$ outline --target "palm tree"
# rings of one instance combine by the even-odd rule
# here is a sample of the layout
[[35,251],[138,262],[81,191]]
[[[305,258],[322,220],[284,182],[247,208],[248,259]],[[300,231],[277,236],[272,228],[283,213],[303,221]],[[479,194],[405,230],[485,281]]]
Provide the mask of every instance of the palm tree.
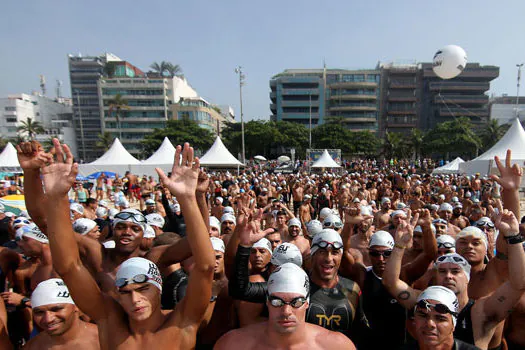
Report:
[[423,144],[424,135],[422,131],[419,129],[414,128],[411,130],[410,139],[410,143],[411,147],[412,147],[414,160],[418,158],[420,154],[421,148]]
[[3,150],[6,146],[9,141],[3,137],[1,135],[0,137],[0,152],[3,151]]
[[176,75],[181,75],[182,71],[182,69],[179,65],[175,64],[175,65],[170,62],[166,61],[161,61],[160,63],[156,62],[152,63],[150,66],[150,68],[161,76],[165,76],[165,73],[172,77]]
[[98,134],[98,140],[96,143],[96,147],[105,152],[106,151],[108,150],[113,142],[114,139],[111,133],[106,131],[102,134]]
[[121,113],[123,109],[129,110],[128,103],[128,101],[122,98],[121,94],[117,94],[114,99],[108,101],[109,105],[108,114],[108,116],[111,116],[113,110],[114,112],[115,110],[115,115],[117,123],[117,127],[119,130],[119,136],[122,140],[122,134],[120,124],[120,119]]
[[36,134],[40,134],[45,132],[45,130],[40,122],[36,121],[35,121],[31,118],[27,118],[27,120],[26,121],[22,121],[20,126],[17,127],[17,131],[21,132],[22,133],[26,133],[29,137],[31,141],[33,141]]
[[487,124],[481,133],[481,138],[484,150],[486,150],[493,146],[504,134],[508,128],[504,125],[499,125],[498,120],[496,119],[490,119]]
[[385,135],[384,150],[385,154],[387,158],[399,157],[402,156],[403,141],[403,135],[399,133],[393,132],[389,132],[387,131]]
[[177,64],[173,64],[169,62],[167,62],[167,65],[166,70],[170,75],[171,77],[176,76],[181,76],[182,74],[182,68]]

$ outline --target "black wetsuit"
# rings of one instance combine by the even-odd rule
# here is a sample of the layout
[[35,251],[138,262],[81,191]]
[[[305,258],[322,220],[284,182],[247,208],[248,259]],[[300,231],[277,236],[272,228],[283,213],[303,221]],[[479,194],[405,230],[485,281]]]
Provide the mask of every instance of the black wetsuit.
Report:
[[177,303],[180,302],[185,295],[188,281],[188,277],[183,269],[179,269],[166,276],[163,280],[163,286],[161,298],[161,303],[162,309],[174,309]]
[[[454,344],[451,350],[479,350],[481,349],[471,344],[463,342],[463,341],[456,339],[454,339]],[[412,344],[401,347],[402,350],[415,350],[419,349],[419,347],[417,343],[416,344]]]
[[363,289],[363,309],[370,326],[371,332],[365,339],[366,346],[363,348],[370,349],[378,349],[397,348],[405,344],[406,325],[406,311],[403,306],[399,304],[395,298],[391,296],[383,285],[381,280],[370,268],[366,273]]
[[472,323],[471,314],[471,309],[475,302],[474,300],[469,300],[467,304],[461,311],[458,316],[454,332],[454,337],[462,341],[470,344],[474,344],[474,340]]

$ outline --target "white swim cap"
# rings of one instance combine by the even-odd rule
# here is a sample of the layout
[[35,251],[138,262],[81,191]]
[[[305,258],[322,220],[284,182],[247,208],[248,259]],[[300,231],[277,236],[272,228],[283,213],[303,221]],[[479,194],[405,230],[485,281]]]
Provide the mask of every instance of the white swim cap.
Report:
[[146,219],[143,214],[139,211],[135,209],[125,209],[116,214],[112,222],[113,228],[119,223],[122,222],[129,222],[140,225],[141,226],[143,230],[146,223]]
[[225,253],[225,245],[223,240],[216,237],[210,237],[213,249],[216,251],[221,251],[219,252]]
[[272,254],[272,248],[271,243],[268,239],[264,238],[261,238],[261,239],[254,243],[255,244],[251,247],[254,248],[263,248],[267,250]]
[[329,215],[332,214],[332,210],[330,208],[324,207],[326,208],[322,208],[319,214],[319,218],[321,222],[322,221]]
[[319,245],[328,243],[329,244],[340,246],[340,250],[342,251],[343,244],[342,239],[339,233],[332,229],[323,229],[320,233],[316,234],[312,241],[312,244],[310,252],[311,255],[314,255],[317,250],[320,249]]
[[297,246],[291,243],[286,242],[278,245],[274,250],[270,261],[272,265],[276,266],[280,266],[286,263],[291,263],[295,264],[301,268],[303,260],[301,252]]
[[307,231],[307,235],[311,238],[316,237],[314,236],[323,230],[323,226],[321,222],[315,219],[310,221],[306,224]]
[[309,279],[305,271],[293,263],[285,263],[284,265],[278,266],[270,276],[267,285],[269,295],[277,293],[291,293],[298,294],[308,299],[310,286]]
[[221,224],[226,221],[229,221],[235,224],[236,223],[236,219],[235,216],[229,213],[225,213],[227,214],[222,215],[221,220]]
[[74,211],[80,214],[84,214],[84,208],[81,204],[77,203],[71,203],[70,206],[70,211]]
[[39,283],[32,293],[31,298],[31,305],[33,309],[42,306],[56,304],[75,304],[73,300],[70,295],[69,291],[67,287],[62,279],[52,278]]
[[229,206],[225,206],[223,209],[223,214],[229,213],[233,215],[234,215],[234,211],[233,207]]
[[86,235],[89,232],[95,227],[98,226],[96,222],[90,219],[84,218],[78,218],[73,224],[73,230],[77,233],[82,235]]
[[100,206],[99,208],[98,206],[95,212],[97,218],[102,218],[108,214],[108,210],[104,207]]
[[[41,242],[39,243],[48,244],[49,242],[47,236],[41,232],[39,228],[34,225],[28,225],[20,228],[19,230],[22,229],[21,234],[22,237],[27,237],[35,240]],[[17,232],[18,234],[18,229]]]
[[151,225],[147,224],[144,227],[143,238],[155,238],[156,236],[156,234],[154,230]]
[[369,243],[369,248],[370,248],[374,246],[379,246],[388,247],[389,249],[393,249],[394,245],[394,240],[390,233],[382,230],[375,232],[371,237]]
[[406,219],[407,215],[406,212],[402,210],[396,210],[391,213],[391,217],[393,218],[399,215],[401,215],[405,217]]
[[301,228],[301,224],[300,220],[296,218],[293,218],[288,221],[288,227],[295,226],[299,226],[297,227]]
[[451,249],[455,252],[455,240],[452,236],[445,234],[443,234],[436,238],[438,248],[444,248]]
[[219,196],[215,198],[217,199],[215,200],[219,201],[220,204],[222,204],[224,200],[222,197]]
[[457,265],[461,267],[467,278],[467,280],[470,280],[470,276],[471,266],[466,259],[462,256],[456,253],[450,253],[439,257],[436,259],[435,266],[438,267],[442,264],[447,263],[451,263]]
[[163,228],[165,223],[165,220],[160,214],[156,213],[152,213],[145,216],[148,225],[155,226],[159,228]]
[[371,207],[370,206],[366,206],[362,205],[360,208],[360,212],[361,216],[373,216],[373,211]]
[[323,227],[326,228],[328,228],[339,229],[343,227],[343,224],[339,216],[338,216],[331,214],[326,217],[323,223]]
[[98,205],[102,207],[105,207],[107,209],[108,206],[108,202],[107,201],[102,199],[103,200],[99,200]]
[[[418,303],[422,300],[428,301],[429,300],[435,300],[444,305],[453,313],[452,316],[454,326],[456,325],[458,309],[459,309],[459,303],[457,298],[453,291],[445,287],[441,286],[432,286],[427,288],[418,296],[417,301]],[[416,304],[416,308],[418,307]]]
[[[162,291],[162,277],[156,264],[149,260],[139,257],[133,257],[123,262],[117,270],[115,281],[117,288],[121,288],[128,284],[135,283],[150,283]],[[143,282],[139,282],[141,275],[145,275],[146,277]]]
[[447,203],[442,203],[440,206],[438,211],[445,211],[452,212],[453,210],[453,208],[451,204]]
[[114,240],[108,240],[110,241],[106,241],[102,243],[103,246],[108,249],[114,249],[116,246],[116,244]]
[[486,250],[488,249],[488,242],[487,238],[485,234],[482,230],[477,227],[473,226],[467,226],[459,232],[456,236],[456,242],[461,238],[465,237],[470,236],[481,239],[485,246]]
[[108,212],[108,216],[110,220],[113,220],[115,215],[119,213],[120,212],[116,209],[114,208],[110,208]]
[[210,216],[209,219],[209,226],[212,227],[216,227],[220,234],[221,230],[220,225],[221,224],[219,220],[214,216]]

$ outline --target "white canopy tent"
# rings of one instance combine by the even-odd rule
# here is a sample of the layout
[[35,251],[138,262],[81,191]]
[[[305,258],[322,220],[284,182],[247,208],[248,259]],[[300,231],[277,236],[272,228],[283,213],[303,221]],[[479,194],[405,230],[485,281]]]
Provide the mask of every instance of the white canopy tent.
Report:
[[506,133],[494,146],[484,153],[471,161],[460,164],[460,173],[468,175],[472,175],[478,173],[483,176],[496,173],[497,168],[494,161],[494,157],[497,156],[504,162],[507,149],[512,150],[512,164],[517,164],[521,167],[523,167],[525,163],[525,131],[517,117],[512,122],[510,129]]
[[90,163],[79,165],[79,172],[81,175],[86,176],[92,173],[100,171],[107,171],[114,172],[122,176],[127,171],[131,171],[131,166],[140,164],[140,161],[131,155],[122,145],[117,137],[108,151],[98,159]]
[[225,146],[219,136],[217,136],[216,140],[209,150],[200,158],[200,162],[202,166],[208,167],[223,168],[235,168],[245,166],[238,159],[233,156]]
[[311,168],[340,168],[340,165],[335,162],[329,154],[327,150],[325,149],[323,153],[319,159],[312,164]]
[[158,149],[147,159],[141,162],[140,164],[131,166],[131,172],[138,175],[157,176],[155,168],[160,168],[166,173],[171,172],[174,161],[175,153],[175,148],[168,138],[166,136]]
[[457,157],[457,158],[450,162],[442,166],[437,168],[432,171],[432,174],[458,174],[459,172],[459,168],[461,163],[464,163],[464,160],[459,157]]
[[17,155],[17,151],[13,145],[9,142],[4,149],[0,155],[0,172],[22,172],[18,159]]

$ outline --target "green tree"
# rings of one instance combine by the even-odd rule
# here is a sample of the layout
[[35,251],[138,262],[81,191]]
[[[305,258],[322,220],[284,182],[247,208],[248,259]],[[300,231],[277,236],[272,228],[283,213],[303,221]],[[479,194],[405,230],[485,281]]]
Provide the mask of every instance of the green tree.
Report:
[[182,74],[182,69],[179,65],[166,61],[162,61],[160,62],[155,62],[150,65],[150,68],[155,72],[162,76],[165,76],[166,74],[171,77]]
[[41,134],[45,132],[45,130],[40,122],[36,121],[35,121],[31,118],[27,118],[27,120],[26,121],[22,121],[20,126],[17,127],[17,131],[18,131],[22,134],[26,134],[28,135],[30,140],[33,141],[36,134]]
[[166,70],[171,77],[176,76],[181,76],[182,74],[182,68],[177,64],[173,64],[169,62],[167,62],[167,65]]
[[369,131],[356,131],[351,133],[352,137],[352,141],[354,149],[354,153],[358,155],[363,155],[366,157],[373,157],[377,156],[379,149],[381,145],[381,140],[373,133]]
[[108,111],[108,116],[111,116],[113,111],[114,112],[116,120],[120,138],[122,138],[122,133],[120,125],[120,119],[123,110],[129,110],[128,101],[125,99],[119,94],[117,94],[114,99],[108,101],[109,108]]
[[156,129],[145,137],[141,142],[143,149],[143,153],[144,157],[148,157],[156,151],[163,141],[164,137],[167,137],[175,145],[182,145],[186,142],[188,142],[196,149],[205,152],[213,143],[215,139],[214,133],[207,129],[201,128],[198,123],[187,118],[184,119],[167,121],[165,129]]
[[481,131],[479,136],[480,136],[482,144],[482,149],[485,151],[491,148],[505,133],[509,127],[508,125],[500,125],[497,119],[492,119],[487,122],[487,124]]
[[9,141],[3,137],[1,135],[0,137],[0,152],[2,152],[7,145],[7,144]]
[[340,149],[345,154],[354,153],[355,148],[352,142],[353,136],[351,131],[334,122],[335,123],[326,123],[315,127],[312,131],[312,146],[315,148]]
[[100,150],[104,152],[108,150],[111,146],[114,140],[114,138],[110,132],[105,131],[104,133],[100,134],[98,134],[98,139],[96,143],[96,147]]
[[465,117],[461,117],[453,120],[437,124],[434,128],[427,133],[424,139],[426,153],[439,153],[449,159],[449,154],[453,152],[464,155],[476,155],[481,146],[481,141],[479,137],[474,131],[472,124],[469,118]]
[[424,133],[420,129],[414,128],[410,131],[410,136],[409,143],[412,149],[413,155],[413,159],[417,159],[420,157],[421,153],[421,149],[423,145],[424,139]]
[[114,76],[116,71],[116,62],[112,61],[105,63],[103,70],[103,75],[108,78],[110,78]]

